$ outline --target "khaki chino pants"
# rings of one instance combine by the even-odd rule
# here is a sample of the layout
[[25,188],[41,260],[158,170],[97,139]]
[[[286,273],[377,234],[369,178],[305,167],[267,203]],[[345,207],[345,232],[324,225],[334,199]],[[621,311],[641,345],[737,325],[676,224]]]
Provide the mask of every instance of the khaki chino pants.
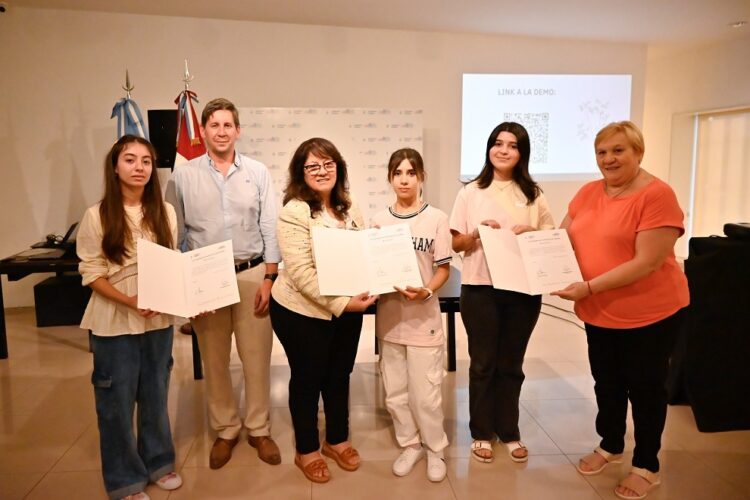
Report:
[[193,319],[191,322],[196,333],[202,357],[207,390],[209,417],[211,426],[222,439],[232,439],[238,436],[243,425],[235,398],[229,365],[233,333],[244,376],[246,416],[243,423],[251,436],[270,436],[269,400],[270,396],[270,359],[272,347],[272,330],[269,316],[257,317],[254,313],[254,302],[257,291],[262,283],[266,265],[262,264],[236,274],[241,302],[220,309],[205,317]]

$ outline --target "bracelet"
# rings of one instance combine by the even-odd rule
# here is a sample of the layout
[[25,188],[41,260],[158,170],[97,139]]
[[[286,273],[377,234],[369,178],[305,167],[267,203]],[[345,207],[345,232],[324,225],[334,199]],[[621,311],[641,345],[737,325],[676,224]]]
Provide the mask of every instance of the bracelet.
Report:
[[424,290],[427,291],[428,295],[427,296],[423,301],[426,301],[432,298],[434,293],[430,288],[426,287],[420,287]]
[[272,282],[275,281],[278,276],[278,273],[268,273],[264,275],[264,280],[271,280]]
[[589,295],[593,295],[593,292],[589,281],[586,281],[586,284],[588,288],[589,294]]

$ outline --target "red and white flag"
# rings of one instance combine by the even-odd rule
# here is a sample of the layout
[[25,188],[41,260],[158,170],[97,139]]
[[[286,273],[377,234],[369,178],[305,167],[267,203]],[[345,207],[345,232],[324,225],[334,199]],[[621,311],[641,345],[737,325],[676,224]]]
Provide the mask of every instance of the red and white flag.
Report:
[[175,167],[196,157],[203,155],[206,151],[205,146],[202,141],[199,130],[199,122],[193,106],[193,102],[198,102],[197,95],[193,92],[186,89],[177,96],[175,102],[178,106],[178,125],[176,149]]

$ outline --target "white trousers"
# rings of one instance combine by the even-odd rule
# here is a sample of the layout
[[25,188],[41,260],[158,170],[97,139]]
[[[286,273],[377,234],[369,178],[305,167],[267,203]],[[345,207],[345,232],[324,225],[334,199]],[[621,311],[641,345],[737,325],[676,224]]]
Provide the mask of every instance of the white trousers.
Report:
[[385,404],[393,420],[397,442],[402,447],[423,443],[434,452],[439,452],[449,445],[443,425],[444,417],[442,407],[441,383],[444,376],[443,360],[444,356],[444,346],[428,347],[408,346],[379,340],[380,356],[380,370],[386,394]]

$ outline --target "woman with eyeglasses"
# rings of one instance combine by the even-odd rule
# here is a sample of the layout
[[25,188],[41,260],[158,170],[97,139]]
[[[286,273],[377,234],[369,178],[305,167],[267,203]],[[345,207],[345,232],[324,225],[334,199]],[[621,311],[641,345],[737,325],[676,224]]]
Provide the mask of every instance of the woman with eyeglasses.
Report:
[[[362,324],[362,313],[378,299],[365,293],[354,296],[324,296],[320,294],[312,244],[312,228],[319,227],[360,230],[365,227],[361,213],[348,192],[347,165],[336,147],[325,138],[312,138],[302,143],[295,152],[290,162],[286,189],[277,229],[284,267],[273,286],[270,311],[273,328],[285,351],[290,366],[289,403],[296,443],[295,463],[310,482],[327,483],[331,476],[322,454],[332,459],[345,471],[355,471],[360,465],[360,458],[349,439],[349,378],[353,368]],[[321,449],[318,427],[318,401],[322,394],[326,426],[325,439]]]

